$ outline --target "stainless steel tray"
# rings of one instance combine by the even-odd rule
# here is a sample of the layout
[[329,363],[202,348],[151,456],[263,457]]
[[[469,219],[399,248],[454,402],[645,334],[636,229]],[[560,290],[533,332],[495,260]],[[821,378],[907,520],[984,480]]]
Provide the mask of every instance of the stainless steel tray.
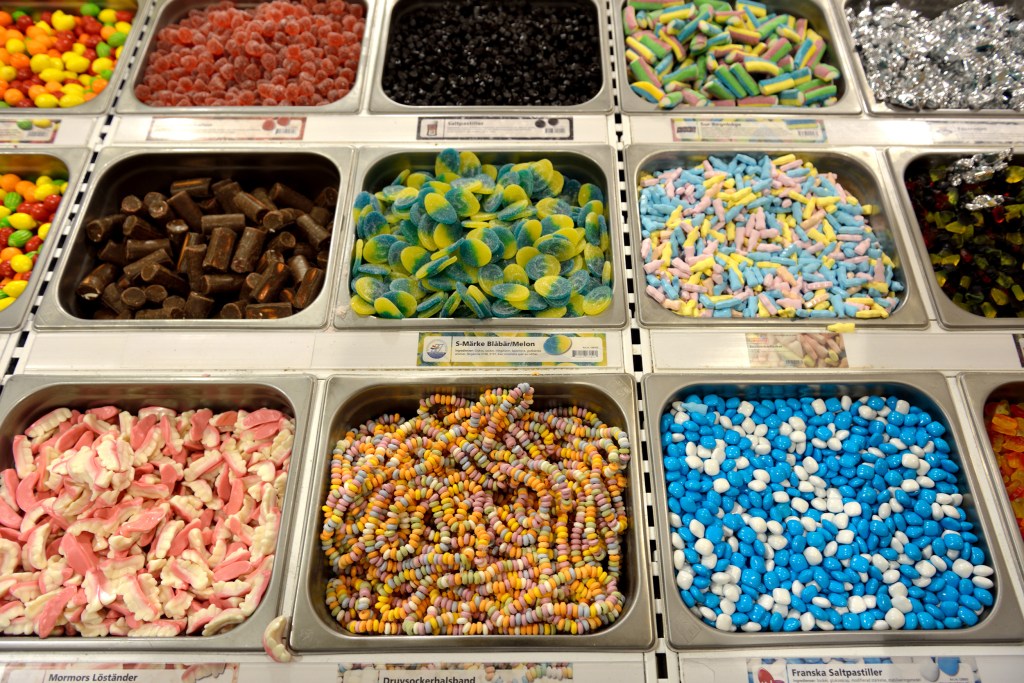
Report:
[[[401,330],[447,329],[498,329],[621,328],[628,324],[629,313],[626,301],[627,278],[623,253],[622,234],[618,223],[621,212],[617,190],[616,159],[613,148],[595,144],[548,147],[521,144],[475,142],[463,145],[461,149],[475,152],[485,164],[518,163],[546,158],[552,161],[556,169],[581,181],[594,184],[603,190],[612,247],[610,258],[613,268],[612,303],[601,315],[572,318],[548,319],[527,317],[480,319],[460,318],[456,319],[420,318],[388,320],[373,316],[361,316],[351,310],[350,278],[356,234],[351,212],[346,211],[343,232],[341,277],[338,284],[339,294],[335,308],[335,326],[341,329],[370,328]],[[353,197],[361,190],[378,191],[390,183],[404,167],[433,169],[436,155],[443,146],[422,144],[365,148],[359,150],[352,192]]]
[[9,307],[0,313],[0,331],[12,331],[20,328],[36,299],[37,293],[43,281],[56,245],[59,241],[84,176],[91,152],[84,148],[54,148],[38,153],[25,150],[5,150],[0,153],[0,173],[14,172],[22,176],[26,173],[51,175],[55,173],[68,177],[68,187],[60,203],[47,238],[43,243],[36,266],[25,290]]
[[654,646],[654,628],[642,468],[637,447],[639,431],[635,411],[635,382],[631,375],[546,375],[529,378],[537,392],[534,405],[542,408],[571,402],[596,412],[606,423],[627,429],[633,446],[628,472],[627,508],[631,523],[627,531],[626,560],[621,586],[627,602],[620,617],[610,626],[587,635],[525,636],[387,636],[355,635],[342,631],[325,607],[323,592],[329,572],[318,541],[322,526],[321,506],[329,489],[330,456],[335,444],[349,429],[389,411],[414,416],[420,398],[436,392],[450,392],[472,397],[491,387],[517,382],[514,376],[487,375],[481,376],[460,375],[428,378],[418,374],[383,378],[366,375],[336,376],[328,381],[320,436],[309,456],[314,472],[307,503],[312,511],[305,524],[290,639],[291,647],[299,652],[426,652],[444,650],[469,653],[527,651],[563,652],[570,651],[645,651]]
[[[592,99],[581,104],[566,106],[456,106],[434,107],[405,105],[394,101],[384,93],[382,85],[383,74],[387,59],[388,42],[396,9],[400,12],[406,8],[398,6],[414,4],[420,0],[385,0],[380,23],[382,28],[378,34],[377,55],[369,99],[369,112],[379,114],[446,114],[462,116],[490,113],[517,113],[530,114],[540,112],[555,112],[569,114],[608,114],[613,112],[614,96],[610,66],[605,56],[611,53],[607,32],[607,11],[605,3],[592,0],[598,20],[597,24],[602,58],[602,87]],[[499,42],[494,49],[501,49]]]
[[983,413],[985,404],[990,400],[1009,400],[1015,402],[1024,401],[1024,376],[1019,373],[969,372],[958,375],[958,382],[966,396],[970,425],[973,429],[983,458],[976,465],[980,473],[986,473],[995,492],[994,500],[989,501],[993,513],[1003,523],[1008,538],[1007,561],[1019,572],[1024,572],[1024,540],[1019,532],[1015,515],[1010,504],[995,455],[988,437]]
[[634,266],[638,320],[642,325],[650,327],[725,327],[775,326],[786,327],[824,326],[840,319],[728,318],[685,318],[663,308],[647,294],[640,248],[642,243],[639,204],[638,180],[640,173],[678,166],[695,165],[710,154],[727,160],[738,153],[779,156],[790,152],[812,163],[822,172],[836,172],[842,185],[863,203],[870,203],[877,208],[870,221],[883,247],[895,263],[894,276],[906,288],[899,295],[900,301],[889,318],[860,320],[849,318],[841,320],[854,321],[859,328],[925,328],[929,323],[922,295],[906,264],[910,252],[896,224],[890,198],[883,185],[886,174],[876,152],[871,148],[845,147],[772,146],[743,144],[725,150],[721,147],[643,144],[627,146],[625,155],[630,231]]
[[[112,147],[101,149],[95,164],[95,170],[58,267],[34,322],[39,329],[173,329],[190,330],[216,328],[245,329],[283,329],[318,328],[325,325],[333,287],[343,213],[347,213],[348,174],[352,156],[351,148],[330,147],[306,151],[249,146],[227,150],[190,148]],[[289,317],[272,320],[94,320],[85,318],[75,290],[81,278],[99,263],[86,237],[84,227],[90,220],[116,211],[121,198],[128,193],[143,193],[154,190],[165,191],[170,180],[196,176],[229,177],[257,180],[268,185],[282,179],[295,188],[336,184],[339,189],[327,276],[321,293],[311,305]]]
[[[118,10],[135,10],[136,14],[122,52],[122,58],[117,61],[107,87],[93,99],[78,106],[65,109],[32,109],[22,110],[25,116],[53,116],[59,118],[67,116],[81,115],[102,116],[108,113],[123,80],[134,52],[141,37],[144,25],[156,0],[111,0],[104,3],[102,7]],[[39,10],[72,10],[78,13],[83,3],[67,0],[24,0],[9,9],[19,8],[26,11]]]
[[936,310],[939,324],[946,329],[1005,329],[1024,328],[1024,319],[1011,317],[989,318],[971,313],[959,307],[943,292],[936,279],[926,246],[904,180],[908,168],[916,160],[927,157],[954,159],[979,153],[998,151],[1006,147],[966,147],[889,148],[887,154],[892,167],[896,191],[900,198],[909,234],[921,268],[922,275],[927,281],[927,287]]
[[0,460],[0,468],[12,467],[10,451],[13,436],[24,431],[33,421],[54,408],[65,406],[83,409],[111,404],[132,411],[146,406],[159,405],[179,410],[203,407],[226,409],[269,407],[285,411],[294,416],[296,426],[292,457],[275,553],[276,562],[269,585],[260,605],[247,620],[230,631],[211,636],[156,638],[12,637],[0,636],[0,651],[8,652],[64,654],[116,650],[134,653],[176,653],[255,651],[262,650],[262,636],[266,627],[280,612],[299,503],[300,483],[303,477],[303,455],[308,434],[316,427],[310,414],[315,384],[314,378],[300,375],[251,377],[242,375],[205,377],[157,376],[144,380],[103,376],[40,376],[18,375],[7,380],[0,400],[0,443],[5,454]]
[[[182,19],[189,12],[217,4],[217,0],[143,0],[158,2],[153,20],[149,24],[144,42],[139,48],[116,107],[117,114],[138,114],[188,116],[200,115],[235,116],[241,115],[258,116],[271,116],[283,113],[291,115],[308,114],[356,113],[361,109],[360,105],[367,75],[367,62],[372,52],[371,45],[375,31],[375,7],[378,0],[350,0],[350,2],[362,4],[366,7],[365,17],[366,27],[360,51],[360,58],[355,80],[348,94],[336,102],[318,106],[271,107],[259,106],[230,107],[226,106],[166,107],[154,107],[143,103],[134,96],[135,87],[141,82],[150,53],[155,46],[156,34],[163,28]],[[241,9],[251,8],[263,3],[256,0],[240,0],[234,4]]]
[[797,17],[807,18],[811,27],[825,39],[828,47],[824,61],[840,70],[842,77],[836,82],[838,99],[835,105],[824,107],[802,107],[784,106],[762,107],[696,107],[681,105],[669,110],[663,110],[639,96],[630,87],[629,72],[625,57],[625,37],[622,11],[626,5],[627,0],[612,1],[613,42],[615,52],[619,98],[622,111],[629,114],[652,114],[677,117],[700,116],[714,116],[721,117],[769,115],[773,116],[786,115],[813,117],[825,114],[858,114],[862,111],[857,94],[851,80],[851,62],[849,54],[837,40],[837,26],[845,20],[836,14],[829,0],[764,0],[770,12],[787,13]]
[[[966,443],[945,377],[938,373],[904,372],[896,382],[889,374],[852,372],[838,382],[835,374],[801,373],[799,379],[786,379],[777,374],[753,373],[718,375],[688,374],[652,374],[643,379],[644,410],[647,417],[647,437],[653,475],[654,502],[668,645],[679,650],[713,647],[777,647],[784,641],[788,646],[929,645],[998,642],[1018,642],[1024,639],[1024,616],[1011,579],[1011,569],[1003,547],[995,542],[997,529],[985,500],[978,496],[980,478],[988,474],[977,472],[964,447]],[[826,397],[848,393],[856,396],[871,393],[899,396],[937,417],[949,428],[947,436],[961,465],[960,485],[965,497],[963,507],[981,539],[979,543],[995,571],[995,604],[986,610],[977,626],[954,630],[765,633],[724,632],[706,624],[683,603],[676,585],[660,432],[660,418],[672,402],[692,393],[713,392],[723,397],[766,398],[809,395]]]
[[[984,110],[956,109],[914,110],[902,109],[876,100],[868,81],[866,72],[857,49],[850,26],[846,19],[845,8],[852,7],[857,13],[870,2],[872,6],[879,7],[897,4],[904,8],[915,10],[930,18],[934,18],[943,12],[961,4],[963,0],[832,0],[835,6],[837,21],[845,46],[845,51],[854,67],[849,76],[856,79],[858,86],[862,93],[865,107],[868,113],[874,115],[890,115],[914,118],[939,116],[1001,118],[1019,119],[1022,113],[1011,110],[988,109]],[[1019,0],[999,0],[996,4],[1014,7],[1021,17],[1024,3]]]

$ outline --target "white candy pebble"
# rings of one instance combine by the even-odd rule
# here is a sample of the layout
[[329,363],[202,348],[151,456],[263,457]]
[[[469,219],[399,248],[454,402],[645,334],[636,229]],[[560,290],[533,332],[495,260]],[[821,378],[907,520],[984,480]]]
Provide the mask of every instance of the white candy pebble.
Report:
[[774,598],[770,595],[766,594],[762,594],[757,600],[757,604],[767,611],[772,609],[774,606]]
[[730,483],[724,478],[720,478],[715,480],[713,484],[713,488],[717,493],[722,494],[728,491],[731,487]]
[[904,626],[906,621],[904,612],[894,607],[886,612],[885,619],[886,623],[893,629],[896,630],[900,629]]
[[994,574],[994,569],[987,565],[976,565],[974,571],[975,575],[979,577],[986,577],[990,576]]
[[861,515],[862,509],[860,503],[855,501],[849,501],[844,504],[843,508],[843,512],[849,517],[856,517]]
[[826,444],[828,449],[835,451],[840,451],[842,448],[842,442],[838,438],[834,437],[827,440]]
[[859,614],[867,610],[867,608],[862,597],[861,596],[853,595],[848,598],[848,604],[847,606],[849,611],[854,614]]
[[689,530],[695,537],[699,538],[703,538],[705,534],[706,529],[704,524],[694,518],[689,524]]
[[670,521],[670,525],[675,528],[682,527],[682,519],[677,513],[671,512],[669,513]]
[[787,606],[791,604],[791,597],[788,590],[781,588],[774,588],[772,595],[776,604]]
[[712,574],[711,580],[714,584],[721,585],[727,584],[732,580],[729,574],[725,572],[716,572]]
[[671,536],[671,540],[673,548],[678,549],[682,549],[685,545],[685,544],[681,536],[677,533],[673,532]]
[[811,603],[823,609],[827,609],[831,607],[831,602],[826,597],[822,596],[816,596],[812,599]]
[[901,460],[901,463],[903,467],[916,470],[918,466],[920,461],[918,457],[911,453],[904,453]]
[[745,632],[758,632],[762,629],[759,623],[753,621],[749,621],[742,625],[741,630]]
[[973,574],[974,566],[968,561],[962,558],[954,561],[952,569],[954,573],[955,573],[962,578],[968,578]]
[[684,570],[677,573],[676,582],[678,587],[683,590],[689,590],[693,582],[694,575]]
[[852,543],[855,539],[855,535],[853,531],[848,529],[842,529],[836,536],[836,541],[840,544],[846,545]]
[[703,467],[703,461],[695,454],[693,455],[688,455],[685,459],[686,464],[691,470],[702,471]]
[[891,600],[893,607],[904,614],[911,612],[913,608],[911,601],[906,596],[893,596]]
[[681,570],[685,563],[685,556],[683,551],[678,549],[673,551],[673,565],[676,570]]
[[990,589],[994,586],[994,582],[990,578],[975,575],[972,579],[972,583],[979,588]]
[[814,616],[810,612],[806,612],[800,616],[801,628],[802,631],[809,631],[813,630],[815,625],[815,621]]
[[826,404],[824,400],[820,398],[813,400],[810,406],[816,415],[821,415],[825,413],[827,409]]
[[900,571],[893,569],[891,569],[884,572],[883,573],[882,579],[885,584],[893,584],[899,581],[900,577]]
[[765,519],[757,517],[753,517],[749,520],[748,524],[753,531],[758,534],[762,534],[766,532],[768,527],[767,522]]
[[897,583],[890,586],[888,590],[889,594],[891,598],[904,597],[908,596],[908,590],[907,586],[901,583]]
[[701,559],[701,564],[708,569],[713,569],[718,561],[718,557],[713,552],[712,554],[706,555]]
[[809,503],[805,500],[801,498],[795,498],[790,501],[791,507],[797,512],[801,514],[806,513],[809,508]]
[[723,613],[715,617],[715,624],[717,629],[721,631],[731,631],[735,629],[730,615]]
[[694,544],[694,549],[703,556],[704,556],[714,553],[714,544],[709,540],[705,538],[699,538]]
[[717,616],[715,612],[710,608],[706,606],[700,606],[699,610],[703,618],[710,620],[716,620]]
[[755,479],[747,484],[748,488],[753,491],[758,493],[762,492],[767,488],[767,484],[759,480]]
[[720,471],[720,467],[718,462],[714,459],[710,459],[704,462],[704,473],[710,476],[717,476]]
[[731,615],[735,612],[736,608],[734,602],[728,599],[723,598],[720,603],[719,607],[724,614]]
[[821,564],[823,560],[822,554],[817,548],[811,547],[806,547],[803,554],[809,565],[813,566],[817,566]]
[[921,560],[915,564],[915,568],[922,577],[930,579],[932,577],[937,573],[937,570],[931,562],[925,560]]
[[786,547],[788,541],[786,537],[782,535],[774,535],[774,534],[768,537],[768,545],[775,550],[780,550]]
[[921,487],[920,483],[915,479],[905,479],[901,484],[900,488],[907,493],[915,493],[919,491]]

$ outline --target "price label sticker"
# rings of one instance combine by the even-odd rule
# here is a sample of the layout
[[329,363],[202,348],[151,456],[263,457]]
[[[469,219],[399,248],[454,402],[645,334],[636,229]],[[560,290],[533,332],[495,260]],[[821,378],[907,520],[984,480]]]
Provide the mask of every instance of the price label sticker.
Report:
[[747,333],[746,340],[750,368],[827,368],[850,367],[842,334],[826,332],[820,333],[778,334],[772,333]]
[[432,332],[420,334],[418,348],[417,365],[429,367],[445,366],[450,367],[506,366],[513,367],[559,366],[602,367],[607,365],[606,338],[603,333],[572,333],[550,334],[545,333]]
[[397,665],[375,664],[361,664],[339,665],[339,683],[519,683],[526,680],[535,683],[551,683],[571,681],[575,678],[573,663],[559,662],[529,663],[525,662],[493,663],[474,663],[463,664],[405,664]]
[[213,663],[193,664],[67,664],[8,664],[0,678],[0,683],[238,683],[238,664]]
[[748,683],[980,683],[977,664],[974,657],[879,657],[875,658],[784,658],[780,659],[754,658],[747,660]]
[[1024,136],[1017,122],[1000,122],[972,121],[968,122],[946,121],[932,122],[931,127],[932,144],[976,143],[983,144],[999,144],[1008,145],[1013,143],[1024,141]]
[[306,117],[266,117],[258,116],[246,117],[212,118],[159,116],[152,119],[147,137],[149,141],[211,142],[220,141],[289,141],[302,140],[305,131]]
[[464,139],[487,140],[574,140],[573,117],[499,117],[475,116],[477,117],[419,117],[417,139],[422,140],[460,140]]
[[677,142],[796,142],[821,143],[828,142],[824,122],[820,119],[751,118],[672,118],[671,123],[673,140]]
[[18,144],[22,143],[43,144],[51,144],[56,140],[61,121],[41,118],[36,119],[0,120],[0,144]]

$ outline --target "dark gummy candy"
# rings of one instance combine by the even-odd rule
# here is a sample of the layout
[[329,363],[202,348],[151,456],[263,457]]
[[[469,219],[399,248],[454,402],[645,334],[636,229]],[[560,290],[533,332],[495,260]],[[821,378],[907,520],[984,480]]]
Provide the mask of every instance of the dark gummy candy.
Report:
[[382,82],[384,92],[397,103],[418,106],[531,106],[566,106],[584,103],[597,95],[602,85],[601,56],[596,6],[588,0],[549,3],[527,2],[520,0],[445,0],[438,2],[397,4],[392,19]]
[[995,172],[990,179],[953,185],[947,170],[957,159],[952,156],[927,156],[917,160],[906,170],[905,181],[936,278],[942,290],[955,304],[973,314],[990,318],[1024,317],[1024,182],[1024,160],[1014,157],[1009,160],[1009,165]]

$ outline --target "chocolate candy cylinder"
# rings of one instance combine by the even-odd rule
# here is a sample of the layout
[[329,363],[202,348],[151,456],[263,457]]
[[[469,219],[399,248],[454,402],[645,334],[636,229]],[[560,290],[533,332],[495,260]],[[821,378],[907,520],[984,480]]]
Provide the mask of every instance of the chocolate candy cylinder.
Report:
[[304,309],[318,296],[326,278],[326,273],[323,269],[317,268],[309,268],[304,274],[295,296],[294,304],[296,308]]
[[169,266],[172,263],[167,251],[159,249],[125,266],[122,275],[130,280],[134,280],[139,277],[143,269],[148,265],[152,264]]
[[242,190],[241,186],[233,180],[226,179],[217,182],[212,185],[213,194],[221,208],[226,213],[230,213],[235,211],[234,196]]
[[197,292],[204,295],[219,294],[238,291],[242,285],[245,278],[239,275],[229,274],[209,274],[201,277],[199,286],[195,288]]
[[202,319],[207,318],[214,304],[214,299],[202,295],[195,292],[191,292],[186,300],[184,310],[185,318],[190,319]]
[[278,232],[266,246],[267,250],[271,250],[282,253],[289,251],[295,248],[297,242],[295,236],[289,232]]
[[246,227],[238,243],[231,261],[231,271],[244,274],[251,272],[259,258],[261,249],[266,238],[267,232],[261,229],[252,227]]
[[98,243],[111,239],[124,223],[126,216],[122,213],[105,216],[91,221],[86,226],[86,236],[90,241]]
[[173,195],[183,191],[196,199],[205,198],[211,196],[211,190],[212,178],[193,178],[191,179],[181,180],[172,182],[170,186],[170,193]]
[[202,267],[224,272],[228,269],[236,240],[236,234],[233,230],[223,227],[213,229]]
[[263,227],[271,231],[276,231],[287,226],[294,224],[297,218],[304,213],[298,209],[288,208],[271,211],[264,216],[262,221]]
[[296,255],[289,259],[287,263],[293,278],[295,282],[301,282],[306,273],[310,268],[311,266],[308,260],[304,256]]
[[135,215],[142,211],[144,207],[142,200],[138,197],[134,195],[129,195],[121,199],[120,212],[129,215]]
[[253,289],[252,297],[256,302],[263,303],[272,302],[278,295],[288,280],[289,272],[284,263],[274,263],[263,273],[261,273],[262,279],[258,286]]
[[222,214],[206,215],[201,218],[201,229],[203,233],[209,234],[218,228],[224,228],[239,232],[244,229],[246,221],[245,215],[240,213]]
[[123,231],[124,235],[129,238],[139,240],[151,240],[164,238],[165,234],[155,228],[142,218],[136,215],[129,215],[124,219]]
[[310,216],[307,214],[301,216],[296,220],[296,224],[311,245],[318,251],[323,248],[325,244],[329,243],[331,233],[318,223]]
[[307,213],[314,207],[314,203],[306,196],[281,183],[275,183],[270,190],[270,194],[272,201],[282,206],[295,208]]
[[143,257],[155,251],[160,250],[170,253],[170,239],[143,240],[130,239],[126,241],[126,255],[129,260],[135,260]]
[[223,306],[217,316],[218,318],[227,319],[243,319],[246,305],[239,302],[233,302]]
[[151,303],[160,304],[168,298],[168,291],[164,286],[157,284],[153,284],[147,286],[144,290],[146,301]]
[[201,220],[203,215],[200,208],[193,199],[191,195],[186,192],[178,192],[170,197],[167,201],[177,216],[185,222],[189,228],[195,231],[200,231],[202,228]]
[[110,309],[116,313],[128,312],[128,308],[124,304],[121,298],[122,290],[114,283],[109,283],[103,290],[100,296],[100,301]]
[[240,211],[252,222],[257,224],[261,223],[266,214],[271,211],[271,207],[265,205],[252,195],[243,191],[239,191],[233,198],[235,208]]
[[121,296],[121,300],[125,307],[133,311],[142,308],[146,302],[146,296],[144,290],[138,287],[130,287],[122,291]]
[[246,306],[245,315],[246,319],[276,319],[286,317],[293,314],[293,308],[291,304],[283,302],[281,303],[257,304],[250,304]]
[[165,196],[158,192],[149,192],[144,197],[142,201],[145,208],[150,217],[159,222],[169,219],[170,215],[170,207]]
[[94,300],[99,297],[107,286],[112,283],[117,276],[117,269],[115,265],[108,263],[102,263],[90,272],[80,283],[77,289],[77,294],[84,299],[89,300]]
[[166,266],[157,264],[148,264],[142,271],[142,280],[146,283],[160,285],[170,290],[182,292],[187,292],[189,289],[188,283],[182,278],[170,271]]

